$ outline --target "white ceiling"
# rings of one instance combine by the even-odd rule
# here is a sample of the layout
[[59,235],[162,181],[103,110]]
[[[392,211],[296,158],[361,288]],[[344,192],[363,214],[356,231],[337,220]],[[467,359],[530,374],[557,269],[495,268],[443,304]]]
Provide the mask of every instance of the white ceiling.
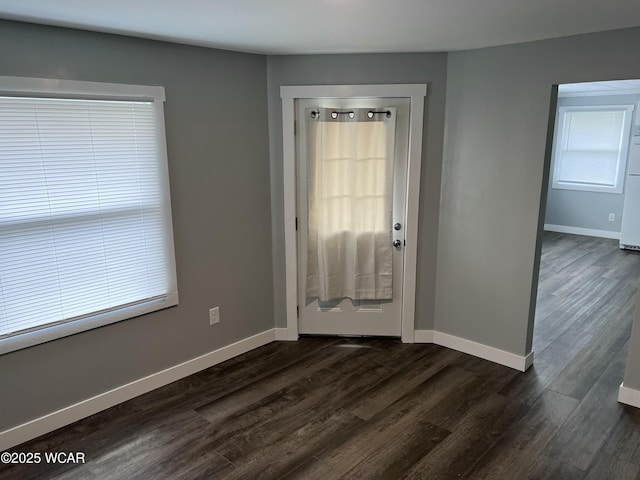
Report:
[[0,17],[105,32],[118,33],[188,44],[268,54],[443,51],[477,48],[621,28],[640,25],[640,0],[291,0],[0,0]]

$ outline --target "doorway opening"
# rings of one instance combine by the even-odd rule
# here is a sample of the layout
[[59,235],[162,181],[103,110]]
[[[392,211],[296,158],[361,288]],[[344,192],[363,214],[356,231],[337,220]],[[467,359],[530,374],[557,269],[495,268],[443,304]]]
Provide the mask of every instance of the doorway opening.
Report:
[[[551,150],[545,201],[541,202],[544,212],[544,229],[541,240],[533,336],[537,376],[555,391],[582,400],[617,358],[624,366],[626,346],[629,339],[640,272],[640,216],[640,141],[640,80],[626,80],[559,85],[554,118],[549,122],[554,138],[549,138]],[[624,368],[615,374],[622,378]]]

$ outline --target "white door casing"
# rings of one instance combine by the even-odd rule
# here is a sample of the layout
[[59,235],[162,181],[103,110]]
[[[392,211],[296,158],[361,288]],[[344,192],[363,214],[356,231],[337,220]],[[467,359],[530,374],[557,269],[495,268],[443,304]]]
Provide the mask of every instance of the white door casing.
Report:
[[412,343],[414,338],[417,254],[418,218],[424,101],[427,91],[427,84],[409,84],[405,85],[338,85],[316,86],[281,86],[281,93],[283,113],[283,161],[286,285],[286,317],[287,323],[286,334],[280,336],[281,339],[294,340],[298,339],[298,287],[296,218],[297,208],[296,175],[295,99],[321,99],[408,98],[410,106],[406,201],[405,219],[403,223],[405,243],[404,250],[405,263],[402,276],[401,325],[401,337],[403,342]]

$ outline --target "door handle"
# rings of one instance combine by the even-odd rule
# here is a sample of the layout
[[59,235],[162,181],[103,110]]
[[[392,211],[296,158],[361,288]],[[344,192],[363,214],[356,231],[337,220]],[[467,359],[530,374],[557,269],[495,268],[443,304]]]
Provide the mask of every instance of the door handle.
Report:
[[401,240],[397,239],[393,241],[392,245],[397,249],[399,249],[400,248],[402,243]]

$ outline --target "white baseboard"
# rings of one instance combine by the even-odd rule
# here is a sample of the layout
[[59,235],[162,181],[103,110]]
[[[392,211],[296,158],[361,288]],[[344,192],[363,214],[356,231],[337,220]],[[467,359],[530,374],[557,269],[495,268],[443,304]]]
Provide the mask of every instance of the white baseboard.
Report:
[[414,334],[414,342],[417,343],[434,343],[434,331],[432,330],[416,330]]
[[[298,340],[297,332],[292,332],[285,328],[274,328],[208,353],[95,396],[7,430],[0,432],[0,452],[126,401],[225,361],[276,340]],[[414,342],[419,343],[433,343],[489,360],[522,371],[526,370],[533,363],[533,353],[524,357],[458,337],[431,330],[416,330]],[[620,386],[620,402],[640,407],[640,392]],[[628,401],[622,400],[624,388],[624,399],[632,398]]]
[[624,383],[622,383],[619,388],[618,402],[638,408],[640,408],[640,390],[629,388],[624,386]]
[[275,328],[275,341],[294,341],[298,340],[298,335],[297,331],[293,332],[286,328]]
[[465,353],[497,363],[520,371],[526,371],[533,363],[533,351],[525,356],[521,356],[496,348],[459,337],[432,330],[415,330],[415,343],[432,343]]
[[242,354],[271,342],[277,339],[278,331],[287,329],[271,329],[158,372],[113,389],[10,429],[0,432],[0,452],[69,424],[136,397]]
[[574,234],[588,236],[603,238],[615,239],[620,240],[620,233],[611,231],[593,229],[589,229],[577,227],[558,225],[548,224],[544,224],[544,230],[553,232]]

